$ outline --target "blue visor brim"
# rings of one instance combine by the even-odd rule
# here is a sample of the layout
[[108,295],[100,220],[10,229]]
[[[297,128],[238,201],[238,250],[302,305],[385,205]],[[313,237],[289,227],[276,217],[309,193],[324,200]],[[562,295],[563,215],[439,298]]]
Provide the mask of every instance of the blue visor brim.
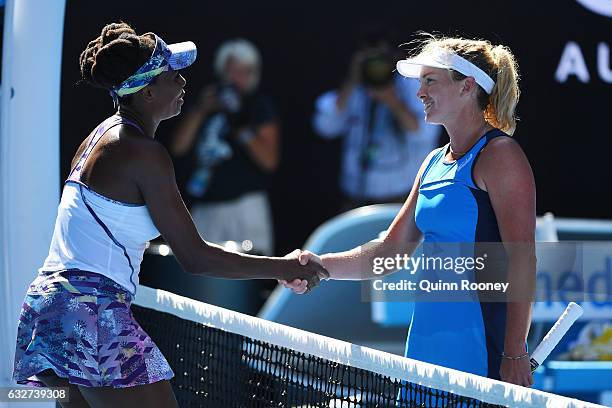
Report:
[[189,66],[196,60],[197,54],[197,49],[194,43],[190,41],[172,44],[167,46],[171,54],[167,60],[169,65],[172,70],[178,70],[183,69]]

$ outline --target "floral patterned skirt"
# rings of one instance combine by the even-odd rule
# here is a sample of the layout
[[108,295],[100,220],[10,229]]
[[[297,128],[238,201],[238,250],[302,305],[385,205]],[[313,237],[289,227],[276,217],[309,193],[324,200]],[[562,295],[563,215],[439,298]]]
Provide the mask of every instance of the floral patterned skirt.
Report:
[[119,388],[147,384],[172,378],[174,374],[167,361],[153,341],[134,319],[130,309],[132,297],[124,288],[109,278],[96,273],[77,270],[41,273],[30,285],[25,298],[19,320],[13,378],[17,383],[32,386],[44,386],[35,375],[50,368],[59,376],[76,385],[93,387],[108,386]]

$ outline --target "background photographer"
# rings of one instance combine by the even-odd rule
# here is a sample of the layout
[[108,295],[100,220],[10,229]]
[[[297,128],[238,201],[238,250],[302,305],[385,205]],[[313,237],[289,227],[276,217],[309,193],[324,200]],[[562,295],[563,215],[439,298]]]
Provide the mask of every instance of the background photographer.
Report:
[[176,158],[190,157],[190,171],[184,189],[191,202],[191,213],[200,234],[206,236],[207,240],[218,243],[230,240],[241,242],[245,240],[253,241],[253,252],[269,255],[273,253],[273,233],[269,203],[266,191],[266,174],[276,170],[279,159],[279,126],[277,112],[270,99],[257,93],[261,70],[260,54],[253,44],[243,38],[225,42],[219,48],[215,56],[214,71],[220,81],[203,89],[198,103],[180,122],[170,142],[170,149]]
[[327,92],[316,99],[313,123],[315,131],[324,138],[344,137],[343,153],[340,186],[344,196],[343,210],[376,203],[403,202],[411,187],[420,165],[430,151],[437,146],[440,130],[438,126],[426,124],[424,120],[423,105],[417,97],[418,81],[401,77],[394,72],[396,61],[402,57],[393,52],[387,32],[382,27],[373,27],[365,35],[360,47],[351,59],[348,76],[340,90]]

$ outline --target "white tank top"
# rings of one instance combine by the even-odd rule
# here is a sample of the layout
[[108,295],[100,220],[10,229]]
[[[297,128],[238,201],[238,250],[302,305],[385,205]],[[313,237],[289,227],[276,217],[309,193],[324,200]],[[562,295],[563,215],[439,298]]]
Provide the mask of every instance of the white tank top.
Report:
[[96,193],[81,181],[81,171],[89,155],[97,143],[107,130],[119,124],[129,124],[142,131],[138,125],[124,118],[114,115],[98,126],[93,137],[64,185],[49,254],[39,272],[52,272],[73,269],[77,269],[101,274],[115,281],[134,295],[136,291],[140,266],[147,243],[159,235],[146,206],[120,202]]

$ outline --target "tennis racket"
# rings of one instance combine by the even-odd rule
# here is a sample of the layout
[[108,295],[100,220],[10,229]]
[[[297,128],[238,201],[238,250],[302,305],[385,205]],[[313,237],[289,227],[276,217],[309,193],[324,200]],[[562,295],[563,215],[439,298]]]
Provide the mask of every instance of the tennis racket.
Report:
[[583,311],[582,307],[571,301],[568,306],[531,355],[530,361],[532,373],[536,370],[538,366],[542,364],[576,320],[582,315]]

